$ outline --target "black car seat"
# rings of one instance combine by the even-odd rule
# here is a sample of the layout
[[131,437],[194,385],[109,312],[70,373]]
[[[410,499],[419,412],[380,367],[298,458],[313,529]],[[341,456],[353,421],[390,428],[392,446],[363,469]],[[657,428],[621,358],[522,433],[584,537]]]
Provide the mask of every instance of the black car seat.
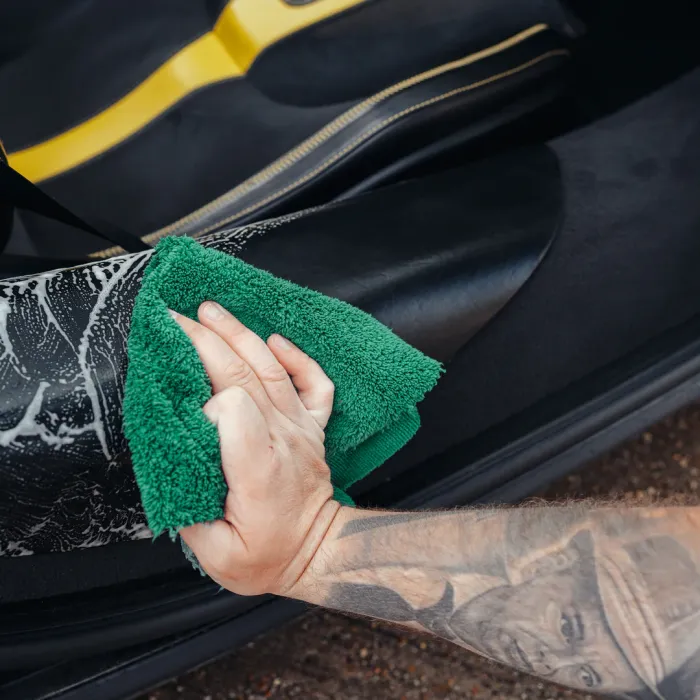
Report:
[[[525,3],[514,0],[232,0],[155,0],[145,3],[31,0],[0,7],[0,130],[12,166],[82,218],[103,220],[152,242],[165,234],[199,234],[329,201],[345,193],[374,187],[391,174],[433,155],[474,141],[539,109],[558,93],[575,23],[558,0]],[[119,251],[92,236],[22,213],[23,234],[42,253],[67,258],[98,252],[105,257]]]
[[[424,425],[410,446],[357,486],[355,494],[364,495],[388,479],[415,477],[430,482],[449,462],[424,468],[425,461],[486,430],[649,342],[652,338],[700,313],[699,236],[700,125],[697,121],[700,69],[620,113],[556,140],[298,214],[204,236],[200,241],[289,279],[360,306],[423,351],[447,363],[447,374],[419,407]],[[11,542],[34,552],[53,552],[136,538],[145,528],[120,420],[130,311],[151,253],[147,251],[37,276],[0,282],[0,560]]]
[[[569,447],[572,406],[584,411],[574,444],[582,459],[591,452],[588,436],[599,434],[588,407],[610,428],[624,402],[629,413],[658,395],[659,375],[649,373],[672,352],[686,360],[663,371],[661,384],[696,394],[700,338],[700,201],[696,193],[700,172],[700,69],[623,111],[556,140],[300,213],[203,236],[201,242],[363,307],[418,347],[447,362],[447,373],[419,408],[424,425],[409,446],[353,488],[360,504],[408,507],[458,503],[489,496],[518,479],[521,496],[539,482],[541,462]],[[38,275],[0,281],[0,616],[0,668],[41,667],[156,639],[166,639],[249,612],[264,600],[222,595],[197,574],[167,537],[150,542],[121,427],[121,407],[130,310],[149,251]],[[557,416],[555,437],[538,429],[543,415]],[[629,383],[645,387],[629,401]],[[520,432],[513,443],[512,420]],[[685,340],[678,351],[677,330]],[[682,368],[694,365],[690,379]],[[227,633],[221,651],[232,643]]]

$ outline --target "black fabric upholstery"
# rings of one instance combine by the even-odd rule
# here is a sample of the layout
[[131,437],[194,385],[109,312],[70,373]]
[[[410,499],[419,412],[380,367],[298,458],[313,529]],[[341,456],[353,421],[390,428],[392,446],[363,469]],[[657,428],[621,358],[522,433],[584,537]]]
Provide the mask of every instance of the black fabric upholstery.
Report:
[[[5,250],[11,236],[14,213],[14,206],[7,197],[3,197],[0,193],[0,251]],[[7,163],[6,156],[4,152],[2,142],[0,142],[0,168]]]
[[[352,106],[351,102],[315,107],[302,107],[275,103],[246,80],[232,80],[213,85],[189,97],[128,141],[104,155],[41,185],[50,195],[76,211],[82,211],[89,201],[91,213],[142,236],[179,219],[237,186]],[[229,210],[212,209],[182,233],[193,234],[217,224],[246,222],[325,203],[386,166],[462,129],[465,142],[474,142],[494,128],[510,123],[553,99],[561,85],[562,66],[569,60],[555,32],[542,32],[495,55],[420,83],[378,103],[274,176],[234,199]],[[106,247],[87,235],[70,235],[66,229],[23,214],[24,225],[37,248],[53,255],[52,241],[61,240],[61,256],[77,256]],[[410,108],[455,91],[455,95],[415,111]],[[278,192],[286,193],[260,209],[250,206]],[[238,211],[250,211],[240,222],[230,217]],[[336,154],[344,154],[329,168],[324,163]],[[409,109],[402,119],[391,118]],[[311,180],[304,180],[308,173],[317,173]],[[366,131],[371,137],[358,140]]]
[[446,377],[420,406],[424,424],[415,441],[367,481],[364,488],[469,438],[633,350],[660,333],[700,313],[700,198],[698,192],[700,169],[700,68],[670,86],[613,116],[552,143],[562,167],[565,214],[558,237],[537,272],[499,316],[470,342],[449,366]]
[[6,246],[10,239],[12,227],[14,210],[12,206],[4,200],[0,199],[0,249],[5,249]]
[[693,0],[573,0],[566,0],[568,4],[583,21],[587,29],[578,42],[574,63],[576,78],[576,92],[580,99],[579,107],[583,118],[610,113],[660,88],[700,64],[700,42],[697,35],[697,23],[694,19],[697,6]]
[[533,2],[510,0],[371,0],[364,4],[294,34],[271,46],[259,56],[249,70],[249,80],[260,90],[271,98],[282,103],[310,106],[361,98],[408,77],[490,46],[536,24],[543,23],[566,35],[575,31],[559,0],[540,0]]
[[50,33],[60,31],[81,8],[84,4],[83,0],[65,0],[59,4],[51,0],[24,0],[23,2],[5,3],[0,4],[0,61],[5,62],[16,58],[38,41]]
[[[9,2],[0,7],[0,93],[8,98],[11,108],[0,111],[0,130],[11,153],[52,137],[97,114],[130,91],[179,50],[212,28],[226,0],[152,0],[125,4],[118,0],[52,2],[48,0],[29,0],[25,2]],[[264,52],[246,77],[274,101],[283,104],[325,106],[365,97],[403,78],[493,44],[536,23],[549,22],[559,30],[568,25],[558,0],[522,3],[517,0],[480,0],[467,3],[455,0],[369,0],[356,8],[288,37]]]
[[[69,208],[81,213],[88,202],[92,215],[141,237],[171,224],[241,184],[364,98],[400,79],[498,43],[535,24],[550,23],[555,29],[462,69],[464,76],[450,73],[395,96],[386,109],[371,109],[362,123],[387,117],[406,98],[403,107],[412,107],[441,89],[465,88],[474,73],[487,80],[503,68],[514,73],[476,91],[463,92],[394,123],[372,138],[371,148],[351,148],[333,170],[322,168],[301,197],[296,175],[288,182],[271,182],[286,195],[262,210],[243,202],[247,216],[239,220],[223,216],[229,224],[248,222],[328,201],[388,167],[460,129],[473,129],[462,137],[471,142],[493,129],[518,120],[549,102],[561,91],[561,66],[569,60],[562,52],[537,63],[541,42],[563,48],[562,34],[569,27],[559,0],[539,0],[535,3],[438,0],[429,3],[413,0],[370,0],[295,34],[268,48],[245,76],[205,87],[182,100],[122,143],[92,159],[41,183],[48,193]],[[0,93],[10,108],[0,111],[0,132],[10,153],[50,138],[104,110],[146,78],[173,54],[211,28],[224,4],[223,0],[163,0],[137,5],[110,0],[103,2],[67,2],[61,15],[43,0],[29,1],[37,17],[5,15],[0,7],[0,39],[15,30],[25,38],[18,38],[12,59],[0,64]],[[22,214],[22,223],[33,246],[48,256],[72,259],[105,247],[95,238]],[[335,141],[341,154],[349,143],[344,130]],[[260,188],[254,186],[245,196],[255,199]],[[329,85],[342,86],[341,93],[330,94]],[[286,85],[301,98],[284,94]],[[51,248],[60,239],[61,251]],[[309,161],[307,171],[318,165]]]
[[[89,232],[105,240],[116,244],[131,252],[136,252],[151,249],[140,238],[102,221],[90,222],[68,210],[45,193],[38,187],[14,170],[5,162],[0,159],[0,200],[12,205],[17,209],[31,211],[51,220],[60,221],[69,226]],[[5,272],[4,265],[6,261],[4,255],[0,261],[0,275]],[[64,261],[64,266],[70,266],[79,263]],[[0,255],[5,252],[3,245],[0,249]],[[46,269],[55,269],[55,265]],[[87,259],[79,262],[89,262]]]
[[[376,177],[383,169],[403,159],[420,158],[420,152],[459,134],[461,144],[481,142],[486,135],[500,126],[516,123],[520,115],[525,115],[550,102],[560,89],[569,55],[554,32],[542,31],[526,40],[482,60],[439,74],[385,98],[306,151],[305,155],[289,163],[253,186],[249,182],[241,192],[228,194],[226,203],[207,207],[206,211],[190,217],[176,234],[196,235],[270,217],[332,201],[346,192],[350,184],[360,186]],[[153,182],[170,177],[180,186],[185,183],[193,190],[190,171],[150,172]],[[209,181],[209,174],[221,166],[210,162],[203,178],[196,180],[198,186]],[[240,142],[241,134],[221,134],[221,144]],[[222,182],[227,171],[221,171]],[[256,131],[251,126],[249,136]],[[133,206],[129,211],[138,212]]]

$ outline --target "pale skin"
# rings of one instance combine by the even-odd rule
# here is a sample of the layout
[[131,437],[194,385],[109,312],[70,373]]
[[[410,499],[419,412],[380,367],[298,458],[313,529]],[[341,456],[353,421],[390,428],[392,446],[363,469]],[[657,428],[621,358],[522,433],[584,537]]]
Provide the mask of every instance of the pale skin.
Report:
[[335,503],[324,455],[324,431],[333,407],[333,385],[318,364],[286,340],[276,335],[264,342],[223,309],[208,301],[199,310],[199,323],[175,314],[176,320],[195,345],[212,382],[213,398],[202,408],[219,429],[224,475],[229,487],[224,520],[182,529],[181,534],[207,573],[225,588],[242,595],[273,593],[350,613],[382,619],[441,637],[478,654],[572,688],[622,697],[651,698],[700,698],[700,509],[693,507],[628,507],[586,503],[554,507],[500,508],[408,513],[354,509]]

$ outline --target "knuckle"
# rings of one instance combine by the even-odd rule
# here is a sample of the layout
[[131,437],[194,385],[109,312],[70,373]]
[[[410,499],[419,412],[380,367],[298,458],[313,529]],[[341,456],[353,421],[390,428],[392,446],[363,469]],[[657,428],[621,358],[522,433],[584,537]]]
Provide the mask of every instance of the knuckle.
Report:
[[312,358],[304,353],[303,357],[302,364],[303,369],[306,373],[311,374],[323,373],[323,371],[319,364]]
[[246,337],[247,335],[253,333],[247,327],[235,318],[231,317],[227,321],[225,332],[231,341],[238,341],[242,337]]
[[330,379],[321,365],[312,358],[308,356],[307,361],[310,370],[314,370],[315,375],[318,377],[317,381],[334,386],[332,380]]
[[251,368],[244,362],[238,359],[231,360],[224,368],[223,374],[226,379],[238,385],[244,385],[251,381],[253,374]]
[[316,459],[314,465],[319,474],[324,477],[330,477],[331,473],[330,468],[325,459],[320,458]]
[[307,432],[309,441],[312,445],[312,449],[315,449],[318,444],[322,446],[325,441],[325,431],[319,420],[318,410],[310,412],[310,420],[304,425]]
[[294,430],[289,430],[284,438],[289,452],[294,455],[297,456],[305,451],[306,441]]
[[319,484],[330,480],[330,470],[325,460],[315,455],[314,458],[309,460],[308,471],[308,475],[309,483],[313,485],[315,489]]
[[215,396],[208,400],[203,407],[203,411],[207,418],[213,422],[215,422],[219,414],[220,404],[220,400],[219,395],[215,395]]
[[200,324],[195,322],[191,323],[193,324],[188,324],[188,328],[187,333],[188,335],[195,345],[205,342],[209,337],[210,331]]
[[248,398],[246,391],[242,387],[236,386],[231,386],[220,392],[207,401],[203,408],[204,413],[210,421],[217,423],[222,414],[230,413],[234,411],[238,411]]
[[268,473],[274,475],[278,475],[284,468],[284,462],[281,454],[275,449],[270,456],[269,462],[267,465]]
[[314,448],[316,440],[313,436],[309,436],[307,433],[290,430],[285,437],[286,449],[288,454],[305,468],[313,472],[330,473],[325,458],[325,452],[321,447],[320,451]]
[[289,376],[285,369],[278,363],[271,363],[260,371],[260,378],[262,382],[274,383],[283,382],[288,380]]
[[246,391],[236,385],[232,387],[229,387],[219,394],[212,400],[218,400],[220,406],[226,409],[236,408],[244,402],[247,396]]

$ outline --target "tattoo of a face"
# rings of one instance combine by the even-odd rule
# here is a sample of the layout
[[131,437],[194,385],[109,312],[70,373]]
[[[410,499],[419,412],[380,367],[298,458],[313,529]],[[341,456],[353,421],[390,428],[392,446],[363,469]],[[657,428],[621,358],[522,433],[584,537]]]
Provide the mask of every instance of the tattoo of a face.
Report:
[[468,602],[455,611],[449,624],[464,642],[475,647],[491,658],[544,678],[572,687],[587,690],[621,691],[641,688],[640,680],[625,658],[607,624],[595,582],[595,569],[590,533],[584,532],[574,537],[563,550],[549,553],[528,567],[528,577],[518,583],[497,587]]
[[[347,581],[348,567],[344,581],[332,584],[326,603],[330,607],[399,623],[414,623],[426,630],[516,668],[576,689],[643,698],[700,697],[700,532],[679,530],[678,525],[662,519],[642,521],[635,515],[627,523],[619,516],[600,515],[600,522],[583,513],[576,517],[567,511],[559,524],[553,516],[545,528],[532,512],[504,511],[498,516],[509,519],[508,526],[500,529],[509,541],[492,543],[492,561],[479,560],[480,572],[467,560],[462,568],[455,567],[453,552],[441,568],[438,557],[424,578],[433,589],[425,598],[438,601],[423,607],[410,604],[407,599],[416,600],[415,582],[406,589],[406,579],[416,567],[409,555],[404,570],[384,570],[380,584]],[[372,548],[360,548],[360,563],[368,570],[372,562],[361,560],[362,555],[372,557],[378,551],[376,529],[411,521],[409,513],[392,522],[372,517],[340,536],[371,538]]]

